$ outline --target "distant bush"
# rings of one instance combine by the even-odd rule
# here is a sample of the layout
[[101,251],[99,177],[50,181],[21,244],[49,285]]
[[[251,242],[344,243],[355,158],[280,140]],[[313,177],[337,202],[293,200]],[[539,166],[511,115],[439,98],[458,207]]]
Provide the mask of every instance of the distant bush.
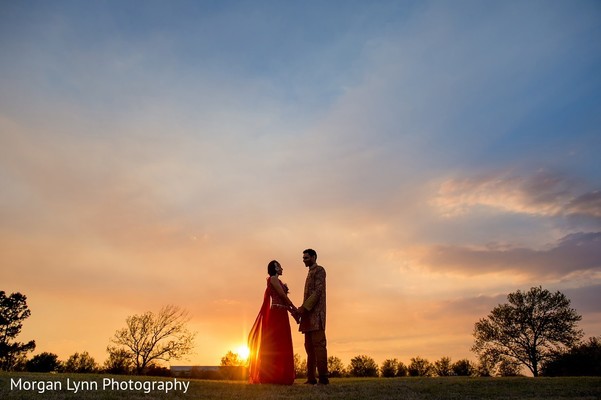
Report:
[[454,363],[451,367],[455,376],[470,376],[474,375],[475,371],[475,368],[470,361],[466,359],[462,359]]
[[433,372],[438,376],[450,376],[454,375],[451,364],[451,359],[448,357],[442,357],[442,358],[434,363],[432,367]]
[[359,355],[352,359],[348,369],[351,376],[358,377],[378,377],[378,366],[374,360],[370,357],[363,355]]
[[147,367],[145,371],[145,375],[149,376],[168,377],[172,375],[170,369],[165,367],[160,366],[155,364],[152,364]]
[[505,377],[521,376],[521,365],[513,359],[506,358],[502,358],[500,362],[497,365],[497,375]]
[[306,359],[301,360],[300,355],[296,353],[294,355],[294,363],[295,373],[297,378],[306,378],[307,374],[307,370]]
[[32,372],[48,372],[57,371],[60,369],[61,365],[57,355],[52,353],[44,352],[35,356],[31,359],[26,362],[26,367],[27,371]]
[[395,359],[388,359],[384,361],[380,369],[380,376],[389,378],[390,377],[403,377],[407,376],[408,372],[407,366],[403,363],[394,358]]
[[396,358],[394,359],[388,359],[384,361],[380,369],[381,375],[383,377],[393,377],[397,376],[398,365],[399,363],[397,359]]
[[420,357],[416,357],[411,359],[411,361],[408,367],[408,374],[413,377],[417,376],[421,377],[432,376],[433,372],[433,365],[426,359]]
[[592,337],[586,343],[575,346],[568,351],[563,353],[559,353],[554,355],[551,360],[543,365],[542,372],[543,376],[601,376],[601,338],[596,338]]
[[117,349],[109,352],[107,348],[109,355],[108,359],[104,362],[104,369],[107,373],[114,374],[129,374],[133,373],[133,362],[130,353],[123,349]]
[[340,358],[333,356],[329,356],[327,361],[328,363],[328,370],[330,377],[342,377],[346,375],[346,371],[344,365],[341,360]]
[[404,377],[408,376],[408,368],[403,362],[399,362],[397,369],[397,372],[396,376],[399,377]]
[[89,373],[98,371],[98,366],[93,357],[90,356],[88,352],[82,352],[81,354],[76,352],[75,354],[71,355],[64,365],[64,372],[81,373]]

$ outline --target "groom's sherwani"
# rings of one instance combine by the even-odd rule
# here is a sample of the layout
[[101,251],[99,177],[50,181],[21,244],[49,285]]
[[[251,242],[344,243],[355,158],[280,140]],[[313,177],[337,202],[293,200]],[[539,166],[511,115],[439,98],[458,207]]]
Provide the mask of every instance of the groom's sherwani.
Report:
[[326,320],[326,272],[324,268],[314,263],[309,269],[305,284],[304,293],[304,300],[302,305],[308,312],[301,320],[299,330],[304,333],[310,331],[325,330]]
[[307,352],[307,374],[308,382],[312,383],[316,382],[315,371],[317,367],[320,383],[328,383],[327,348],[327,342],[325,333],[326,317],[326,273],[324,268],[314,263],[309,269],[305,284],[303,308],[308,311],[302,315],[299,330],[305,334],[305,348]]

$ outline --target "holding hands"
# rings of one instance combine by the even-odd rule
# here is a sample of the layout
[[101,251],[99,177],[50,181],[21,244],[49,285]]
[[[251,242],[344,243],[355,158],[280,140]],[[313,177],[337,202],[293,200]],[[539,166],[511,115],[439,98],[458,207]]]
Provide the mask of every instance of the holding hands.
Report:
[[297,324],[301,324],[300,323],[302,312],[302,306],[301,309],[296,308],[294,305],[291,305],[290,310],[290,312]]

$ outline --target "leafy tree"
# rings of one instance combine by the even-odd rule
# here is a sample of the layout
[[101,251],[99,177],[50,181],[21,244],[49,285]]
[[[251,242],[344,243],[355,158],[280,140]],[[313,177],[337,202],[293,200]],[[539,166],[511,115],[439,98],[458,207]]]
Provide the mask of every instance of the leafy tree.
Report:
[[295,373],[297,378],[305,378],[306,376],[307,370],[306,359],[301,360],[300,355],[296,353],[294,355],[294,365]]
[[549,359],[552,354],[566,347],[572,346],[579,341],[583,334],[581,330],[576,330],[576,323],[582,319],[570,305],[570,300],[560,292],[552,293],[539,287],[533,287],[527,292],[517,291],[508,295],[508,303],[495,307],[487,318],[481,319],[476,323],[474,331],[475,343],[472,350],[480,355],[484,355],[490,358],[495,365],[506,359],[510,359],[527,366],[536,378],[539,374],[540,365]]
[[593,337],[588,342],[577,345],[573,347],[568,351],[560,353],[554,354],[550,360],[542,366],[542,375],[547,376],[601,376],[601,337],[597,338]]
[[519,376],[521,371],[521,367],[520,363],[510,358],[502,357],[500,361],[497,365],[497,375],[504,377],[510,377]]
[[124,349],[115,349],[111,351],[107,348],[109,355],[108,359],[105,361],[104,366],[106,372],[113,374],[130,374],[133,370],[133,361],[129,352]]
[[496,363],[499,362],[494,360],[486,354],[481,354],[479,357],[479,362],[476,367],[475,375],[481,377],[489,377],[493,376],[496,368]]
[[170,305],[162,308],[158,314],[147,312],[141,315],[129,316],[126,321],[127,327],[117,331],[111,341],[115,346],[110,346],[106,349],[110,354],[121,350],[125,350],[134,363],[136,374],[141,374],[151,363],[159,360],[168,361],[172,359],[179,359],[190,353],[193,348],[195,334],[188,331],[186,325],[189,320],[187,312],[175,306]]
[[27,371],[32,372],[45,372],[58,371],[61,365],[56,354],[47,352],[36,355],[32,359],[27,361],[26,366]]
[[408,368],[404,363],[399,361],[397,368],[397,371],[396,376],[399,377],[406,377],[408,374]]
[[393,359],[388,359],[384,361],[382,365],[380,370],[382,378],[383,377],[393,377],[397,376],[398,367],[399,363],[397,359]]
[[432,376],[433,365],[426,359],[420,357],[416,357],[411,359],[408,369],[409,376],[414,376],[412,377],[418,376],[422,377],[427,376]]
[[370,357],[364,355],[360,355],[352,358],[349,368],[349,372],[351,376],[358,377],[378,377],[378,367],[375,361]]
[[346,373],[345,367],[340,358],[333,356],[329,356],[327,361],[328,363],[328,372],[329,370],[330,377],[343,377]]
[[25,358],[26,353],[34,350],[36,346],[35,341],[30,341],[27,343],[15,342],[14,339],[20,334],[22,327],[22,321],[29,317],[31,313],[26,302],[26,296],[19,293],[13,293],[7,297],[4,291],[0,291],[0,369],[5,370],[13,370],[16,364],[21,360]]
[[462,359],[454,363],[451,367],[455,376],[470,376],[474,374],[475,373],[475,369],[474,367],[470,361],[466,359]]
[[81,354],[76,352],[75,354],[71,355],[65,363],[64,368],[65,372],[82,373],[89,373],[94,372],[98,370],[98,366],[94,358],[90,356],[88,352],[82,352]]
[[153,376],[168,377],[172,376],[171,374],[171,370],[165,367],[152,363],[147,367],[146,371],[146,375],[149,376]]
[[228,351],[221,359],[220,367],[221,366],[236,366],[234,367],[242,366],[246,366],[246,361],[241,359],[238,354],[235,353],[231,351]]
[[433,368],[433,372],[438,376],[451,376],[454,374],[452,368],[451,363],[451,359],[448,357],[442,357],[442,358],[434,363]]
[[28,362],[26,355],[22,354],[19,357],[15,358],[12,366],[11,371],[19,372],[23,372],[27,371],[26,363]]
[[247,375],[247,361],[242,359],[238,354],[231,351],[228,351],[225,356],[221,358],[221,363],[219,368],[221,377],[228,380],[233,380],[246,379]]

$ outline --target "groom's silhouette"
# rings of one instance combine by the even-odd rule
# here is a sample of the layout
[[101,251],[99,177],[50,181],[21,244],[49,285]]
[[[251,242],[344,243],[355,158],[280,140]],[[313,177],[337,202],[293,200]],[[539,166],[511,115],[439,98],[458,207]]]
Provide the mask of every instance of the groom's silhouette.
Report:
[[308,249],[303,252],[303,262],[309,269],[305,284],[304,293],[304,298],[302,306],[298,308],[301,318],[299,330],[305,335],[305,347],[307,354],[307,383],[312,384],[318,383],[315,374],[317,368],[320,384],[328,384],[327,347],[327,342],[325,333],[326,317],[326,272],[324,268],[316,264],[317,254],[314,249]]

